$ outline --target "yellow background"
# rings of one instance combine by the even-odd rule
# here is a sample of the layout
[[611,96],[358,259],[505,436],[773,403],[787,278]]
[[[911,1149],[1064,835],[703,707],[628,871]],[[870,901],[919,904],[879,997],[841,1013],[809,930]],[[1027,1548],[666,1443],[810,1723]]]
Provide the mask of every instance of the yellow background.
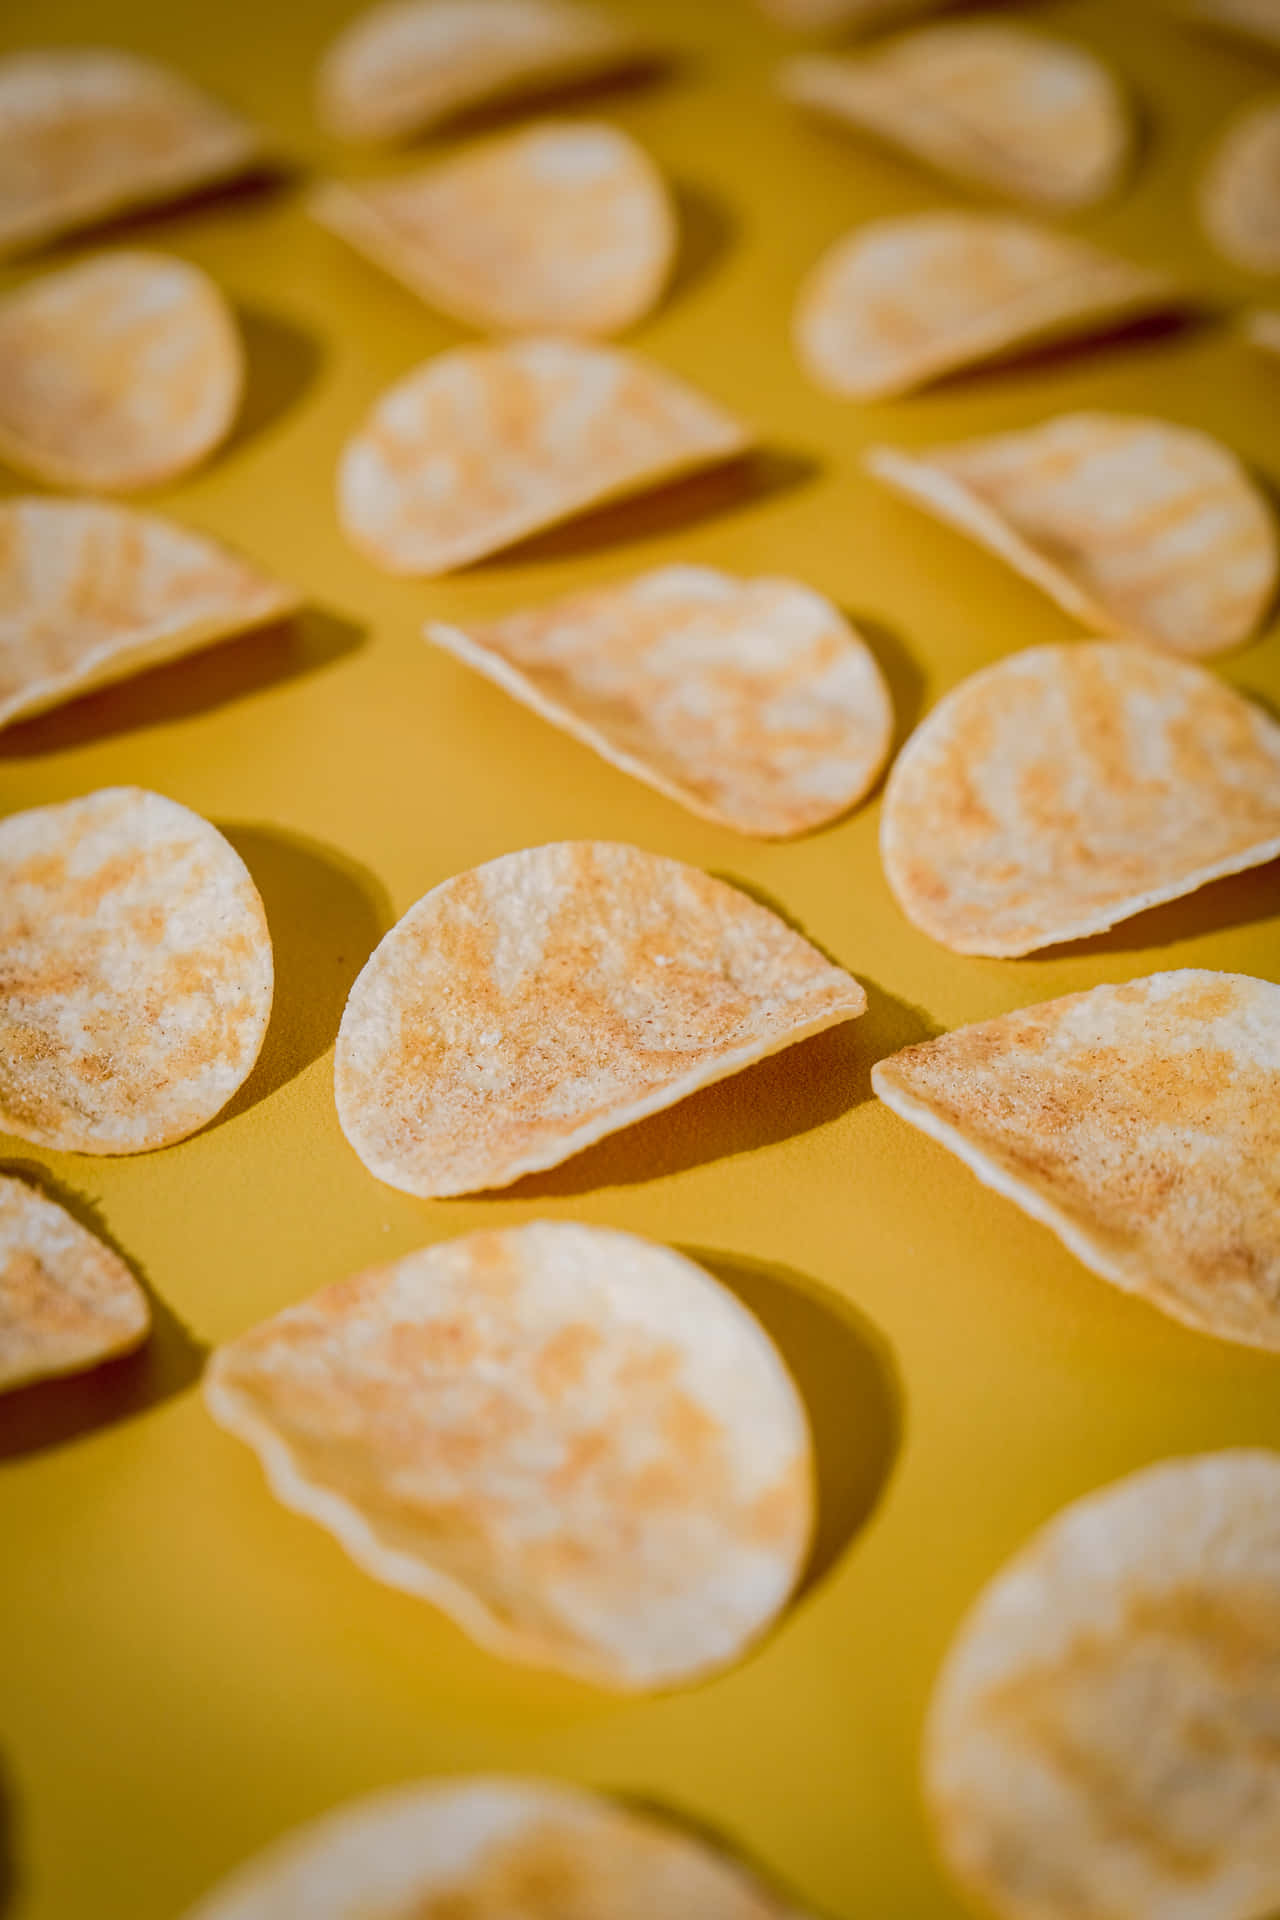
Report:
[[[631,12],[678,52],[667,79],[589,98],[647,142],[680,188],[689,240],[677,287],[635,343],[757,424],[771,453],[754,489],[715,479],[619,512],[438,585],[388,582],[342,544],[330,487],[341,442],[382,387],[460,334],[306,218],[297,185],[239,192],[116,228],[109,237],[168,247],[208,267],[241,307],[252,365],[247,411],[229,448],[153,504],[239,544],[303,587],[313,610],[291,628],[231,644],[0,736],[0,806],[5,812],[126,780],[157,788],[213,818],[243,853],[264,895],[277,949],[278,1000],[262,1060],[240,1097],[197,1139],[118,1163],[4,1143],[3,1164],[34,1170],[123,1249],[153,1291],[157,1330],[145,1354],[86,1380],[13,1394],[0,1409],[0,1880],[4,1920],[168,1920],[239,1859],[290,1825],[374,1787],[456,1769],[538,1770],[643,1795],[723,1832],[828,1916],[952,1916],[960,1910],[932,1862],[915,1780],[920,1723],[938,1660],[978,1586],[1063,1502],[1159,1456],[1244,1442],[1280,1443],[1280,1364],[1185,1332],[1092,1277],[1050,1237],[868,1096],[871,1061],[931,1032],[1064,992],[1180,964],[1280,974],[1277,867],[1228,881],[1069,951],[1011,964],[953,957],[903,922],[877,862],[878,801],[804,842],[761,846],[694,819],[551,729],[418,638],[428,615],[463,621],[674,558],[803,577],[858,616],[888,670],[904,728],[961,676],[1014,649],[1077,631],[1030,586],[860,475],[860,446],[996,430],[1084,404],[1156,412],[1217,432],[1264,473],[1280,474],[1280,365],[1243,346],[1222,313],[1263,288],[1214,260],[1189,211],[1196,170],[1226,113],[1277,78],[1259,55],[1116,0],[1065,0],[1033,9],[1034,24],[1079,36],[1111,59],[1142,102],[1142,164],[1120,198],[1072,224],[1144,261],[1180,268],[1210,304],[1203,324],[973,376],[889,406],[839,405],[807,386],[786,344],[792,294],[820,249],[861,218],[961,199],[904,160],[798,119],[771,96],[770,70],[787,43],[740,0],[632,0]],[[252,1457],[205,1416],[196,1383],[207,1347],[348,1271],[471,1228],[540,1216],[608,1223],[702,1250],[774,1329],[811,1404],[822,1459],[821,1573],[761,1652],[714,1683],[650,1701],[620,1699],[488,1658],[428,1606],[373,1584],[321,1530],[275,1505]],[[581,835],[621,838],[737,878],[775,901],[868,985],[868,1017],[703,1094],[503,1198],[423,1204],[377,1184],[342,1140],[331,1103],[331,1044],[348,985],[382,931],[437,880],[515,847]],[[262,123],[301,172],[343,165],[309,123],[310,74],[344,1],[5,0],[4,44],[110,40],[169,59]],[[1245,690],[1280,697],[1280,647],[1271,632],[1220,669]]]

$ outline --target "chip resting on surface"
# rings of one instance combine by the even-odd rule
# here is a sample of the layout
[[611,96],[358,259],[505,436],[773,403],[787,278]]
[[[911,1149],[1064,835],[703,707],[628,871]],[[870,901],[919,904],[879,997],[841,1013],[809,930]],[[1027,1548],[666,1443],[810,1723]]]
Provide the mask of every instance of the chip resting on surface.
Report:
[[1246,316],[1244,332],[1250,344],[1275,354],[1280,354],[1280,311],[1257,310]]
[[778,917],[738,890],[687,865],[625,845],[585,841],[558,843],[509,854],[434,887],[386,935],[351,989],[338,1037],[334,1083],[340,1124],[365,1166],[387,1184],[426,1198],[504,1187],[528,1173],[559,1164],[603,1137],[808,1036],[864,1012],[863,988]]
[[1280,52],[1280,0],[1184,0],[1183,10],[1187,18],[1197,24],[1221,29],[1255,40],[1272,49]]
[[0,823],[0,1130],[57,1150],[120,1155],[161,1147],[190,1135],[218,1113],[249,1075],[265,1035],[272,999],[272,949],[261,900],[239,855],[207,820],[165,797],[124,786],[12,815]]
[[124,1262],[64,1209],[23,1180],[0,1174],[0,1392],[42,1379],[81,1371],[138,1346],[148,1335],[150,1316],[147,1298]]
[[1202,224],[1217,250],[1236,266],[1260,275],[1280,273],[1280,99],[1273,97],[1252,106],[1234,120],[1216,148],[1199,186],[1199,208]]
[[245,363],[238,327],[226,300],[207,274],[186,261],[156,253],[120,249],[97,255],[29,282],[0,300],[0,459],[52,485],[113,492],[152,487],[176,478],[203,461],[229,432],[240,404]]
[[874,446],[863,458],[871,473],[956,529],[979,541],[1092,629],[1148,642],[1178,654],[1204,657],[1238,645],[1256,632],[1274,596],[1279,562],[1275,515],[1233,452],[1201,432],[1154,418],[1102,413],[1062,415],[1030,429],[919,450]]
[[853,230],[823,257],[801,291],[793,329],[800,361],[818,385],[842,397],[869,400],[902,394],[964,367],[1011,355],[1033,346],[1089,334],[1176,307],[1183,297],[1167,277],[1101,250],[1084,241],[1017,217],[957,212],[931,212],[877,220]]
[[1093,203],[1113,191],[1130,157],[1133,124],[1125,99],[1108,69],[1084,48],[1003,23],[959,21],[926,26],[858,55],[802,56],[787,62],[780,76],[782,91],[792,102],[886,140],[947,175],[1051,208],[1075,208]]
[[435,575],[469,564],[583,512],[742,456],[752,444],[749,432],[718,406],[664,370],[621,350],[550,338],[455,349],[430,360],[383,394],[342,453],[338,476],[339,518],[353,546],[384,570],[401,575]]
[[804,1407],[772,1342],[735,1296],[682,1255],[629,1234],[568,1223],[539,1223],[447,1241],[325,1290],[223,1346],[212,1359],[204,1391],[213,1417],[256,1450],[281,1501],[323,1524],[373,1577],[434,1602],[488,1650],[631,1691],[687,1683],[740,1657],[786,1605],[808,1553],[813,1523],[813,1461]]
[[320,189],[311,202],[312,215],[428,301],[467,324],[494,331],[603,336],[624,331],[655,306],[673,269],[678,227],[670,195],[654,162],[627,133],[601,122],[545,122],[482,142],[459,155],[392,179],[332,184]]
[[961,1627],[936,1683],[925,1734],[924,1788],[942,1858],[959,1884],[999,1920],[1258,1920],[1280,1906],[1280,1756],[1272,1731],[1280,1717],[1280,1456],[1260,1448],[1163,1461],[1076,1501],[1043,1526],[986,1587]]

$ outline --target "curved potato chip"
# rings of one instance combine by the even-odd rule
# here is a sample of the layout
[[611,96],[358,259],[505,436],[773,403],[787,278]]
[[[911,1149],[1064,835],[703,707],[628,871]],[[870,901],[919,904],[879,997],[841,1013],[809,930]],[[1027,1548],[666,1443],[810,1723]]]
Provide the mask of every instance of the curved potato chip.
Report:
[[863,458],[868,471],[947,523],[975,539],[1052,597],[1064,610],[1096,630],[1141,639],[1181,655],[1206,657],[1242,643],[1257,629],[1275,592],[1280,559],[1272,510],[1234,454],[1204,433],[1152,418],[1098,413],[1063,415],[1030,429],[912,452],[887,447],[871,448]]
[[606,14],[577,0],[386,0],[356,15],[328,49],[319,72],[317,110],[323,127],[337,138],[365,141],[397,139],[428,128],[477,106],[620,71],[637,64],[649,50],[635,35]]
[[772,913],[737,890],[684,864],[617,843],[565,842],[509,854],[434,887],[387,934],[352,987],[336,1043],[335,1088],[340,1126],[374,1176],[406,1192],[436,1198],[506,1186],[528,1173],[559,1164],[590,1144],[776,1051],[866,1010],[862,987]]
[[228,434],[239,406],[244,378],[243,353],[234,315],[214,282],[197,267],[168,255],[122,250],[101,254],[31,281],[0,301],[0,457],[50,484],[122,492],[171,481],[202,461]]
[[338,476],[339,518],[352,545],[388,572],[431,576],[464,566],[585,511],[742,455],[752,443],[743,426],[689,386],[632,354],[564,340],[539,339],[450,350],[422,366],[384,393],[342,454]]
[[299,608],[301,597],[215,541],[159,517],[93,501],[58,501],[33,497],[0,502],[0,727],[235,634],[284,618]]
[[1280,273],[1280,102],[1274,98],[1255,105],[1235,119],[1217,146],[1199,186],[1199,212],[1205,231],[1217,250],[1233,264],[1257,274]]
[[1276,354],[1280,354],[1280,311],[1258,310],[1246,316],[1245,335],[1251,344]]
[[1184,13],[1196,24],[1228,31],[1259,42],[1280,52],[1280,0],[1184,0]]
[[133,1153],[167,1145],[189,1135],[219,1112],[248,1076],[265,1035],[272,999],[272,952],[262,902],[239,855],[207,820],[165,797],[135,788],[115,788],[10,816],[0,831],[0,1129],[53,1149],[100,1154]]
[[908,742],[888,776],[880,846],[890,887],[909,920],[956,952],[1008,957],[1095,934],[1150,907],[1189,894],[1214,879],[1260,865],[1280,855],[1280,729],[1260,709],[1199,667],[1116,641],[1029,648],[970,677],[946,695]]
[[683,1256],[628,1234],[567,1223],[539,1223],[451,1240],[323,1291],[219,1349],[207,1372],[206,1400],[217,1421],[255,1448],[281,1501],[323,1524],[373,1577],[431,1600],[489,1650],[629,1690],[686,1683],[741,1656],[784,1607],[803,1565],[813,1526],[813,1464],[805,1410],[765,1331],[725,1288]]
[[137,1347],[149,1332],[150,1314],[146,1296],[123,1261],[60,1206],[22,1180],[0,1175],[0,1392],[41,1379],[78,1372]]
[[840,396],[868,400],[902,394],[969,364],[986,362],[1041,343],[1089,334],[1101,327],[1172,309],[1182,297],[1168,278],[1036,223],[1011,217],[959,212],[930,212],[874,221],[851,232],[824,256],[802,290],[795,317],[795,342],[801,361],[818,385]]
[[1280,1351],[1280,987],[1244,975],[1183,969],[1079,993],[970,1026],[897,1054],[873,1067],[873,1087],[891,1108],[954,1152],[988,1185],[1044,1224],[1092,1271],[1201,1332],[1257,1347]]
[[935,1689],[925,1735],[925,1790],[943,1857],[958,1882],[1002,1920],[1257,1920],[1280,1903],[1280,1763],[1271,1730],[1280,1716],[1280,1456],[1258,1448],[1164,1461],[1078,1500],[1043,1526],[981,1594],[949,1651]]
[[262,158],[259,137],[252,129],[177,74],[153,62],[115,50],[66,48],[18,52],[0,60],[0,251],[10,251],[49,240],[128,209],[182,196],[250,169]]
[[887,757],[893,730],[892,702],[873,655],[834,606],[808,588],[784,579],[737,580],[712,568],[673,566],[464,631],[442,623],[428,624],[426,636],[617,766],[706,817],[745,833],[767,836],[798,835],[844,812],[869,790]]
[[1106,67],[1083,48],[998,22],[929,25],[858,56],[805,56],[786,63],[779,80],[789,100],[889,141],[945,174],[1050,207],[1077,208],[1099,200],[1113,190],[1130,156],[1132,123],[1120,89]]

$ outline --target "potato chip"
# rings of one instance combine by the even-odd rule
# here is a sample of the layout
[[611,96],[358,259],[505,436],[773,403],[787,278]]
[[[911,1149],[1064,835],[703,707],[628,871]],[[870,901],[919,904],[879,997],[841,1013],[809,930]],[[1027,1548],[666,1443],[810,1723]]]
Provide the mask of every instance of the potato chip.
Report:
[[897,24],[922,14],[941,10],[951,0],[756,0],[760,10],[780,25],[797,30],[816,30],[829,28],[874,29]]
[[943,1858],[963,1888],[1004,1920],[1260,1920],[1280,1904],[1280,1760],[1272,1730],[1280,1717],[1280,1456],[1258,1448],[1163,1461],[1075,1502],[1044,1526],[982,1592],[948,1654],[936,1687],[925,1734],[925,1788]]
[[1242,975],[1184,969],[1079,993],[983,1022],[905,1050],[873,1067],[873,1088],[890,1107],[958,1155],[991,1187],[1047,1226],[1093,1271],[1203,1333],[1280,1351],[1280,987]]
[[234,315],[213,280],[188,262],[156,253],[120,250],[94,256],[28,283],[0,300],[0,458],[50,484],[118,492],[154,486],[178,477],[204,460],[229,432],[239,406],[244,378],[243,351]]
[[1280,311],[1257,310],[1246,316],[1245,335],[1251,344],[1276,354],[1280,354]]
[[1093,630],[1137,638],[1185,656],[1206,656],[1236,646],[1256,631],[1275,593],[1279,561],[1274,514],[1233,453],[1202,432],[1148,417],[1082,412],[1058,417],[1030,429],[912,452],[886,447],[869,449],[864,463],[872,474],[998,555]]
[[961,212],[931,212],[872,221],[848,234],[822,259],[802,291],[795,318],[795,343],[801,362],[818,385],[842,397],[868,400],[899,395],[971,364],[986,362],[1047,342],[1076,337],[1177,306],[1181,297],[1171,280],[1067,235],[1016,217]]
[[1184,11],[1195,23],[1228,31],[1257,41],[1280,52],[1280,0],[1184,0]]
[[55,1150],[121,1155],[160,1147],[186,1137],[218,1113],[249,1075],[265,1035],[272,998],[272,952],[262,903],[242,860],[207,820],[159,794],[122,786],[13,815],[0,826],[0,1129]]
[[508,854],[433,888],[386,935],[351,989],[336,1045],[335,1084],[339,1123],[366,1167],[387,1184],[426,1198],[504,1187],[527,1173],[557,1165],[589,1145],[706,1085],[866,1009],[862,987],[772,913],[737,890],[681,863],[619,844],[571,841]]
[[1260,709],[1202,669],[1133,644],[1103,642],[1030,648],[973,675],[946,695],[908,742],[888,776],[880,845],[889,884],[909,920],[956,952],[1008,957],[1095,934],[1149,907],[1190,893],[1217,878],[1263,864],[1280,854],[1280,729]]
[[37,1380],[81,1371],[138,1346],[149,1332],[150,1314],[146,1296],[123,1261],[60,1206],[22,1180],[0,1175],[0,1392]]
[[250,170],[262,159],[259,136],[248,126],[168,68],[117,50],[61,48],[14,53],[0,60],[0,251],[12,251],[49,240],[129,209],[179,197]]
[[441,623],[427,625],[427,637],[629,773],[708,818],[748,834],[785,837],[807,831],[847,810],[869,790],[887,757],[893,730],[892,702],[873,655],[834,606],[808,588],[784,579],[737,580],[712,568],[671,565],[618,586],[595,590],[466,630]]
[[1050,207],[1077,209],[1112,192],[1129,158],[1132,136],[1130,116],[1120,90],[1104,65],[1080,47],[998,22],[929,25],[858,56],[806,56],[788,61],[781,73],[782,92],[793,102],[889,141],[947,175]]
[[421,366],[382,396],[342,454],[338,477],[339,517],[351,543],[376,564],[395,575],[436,575],[468,564],[590,509],[741,456],[752,445],[747,431],[724,411],[663,370],[619,350],[548,338],[454,349]]
[[373,1577],[433,1601],[487,1649],[628,1690],[689,1682],[740,1657],[785,1606],[807,1554],[813,1523],[813,1464],[804,1407],[769,1337],[734,1296],[685,1257],[628,1234],[567,1223],[540,1223],[454,1239],[325,1290],[222,1347],[210,1364],[205,1395],[216,1420],[255,1448],[281,1501],[322,1523]]
[[1234,120],[1217,146],[1201,182],[1199,193],[1199,215],[1208,237],[1224,257],[1241,268],[1260,275],[1280,273],[1280,102],[1273,98],[1253,106]]

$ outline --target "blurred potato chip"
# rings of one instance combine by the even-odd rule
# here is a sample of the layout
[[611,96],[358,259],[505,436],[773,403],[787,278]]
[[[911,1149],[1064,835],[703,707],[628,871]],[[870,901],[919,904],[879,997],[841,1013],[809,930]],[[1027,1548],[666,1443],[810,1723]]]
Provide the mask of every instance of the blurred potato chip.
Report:
[[1203,1333],[1257,1347],[1280,1351],[1280,987],[1244,975],[1184,969],[1079,993],[970,1026],[895,1055],[872,1068],[875,1091],[896,1112],[953,1151],[988,1185],[1045,1225],[1094,1272]]
[[373,1577],[431,1600],[489,1650],[627,1690],[684,1684],[739,1657],[785,1606],[808,1552],[813,1520],[813,1462],[804,1407],[771,1341],[731,1293],[683,1256],[628,1234],[567,1223],[538,1223],[451,1240],[323,1291],[226,1345],[212,1358],[205,1395],[216,1420],[255,1448],[280,1499],[323,1524]]
[[902,394],[958,369],[1010,355],[1031,346],[1084,335],[1179,305],[1182,297],[1170,280],[1075,238],[1019,218],[957,211],[924,213],[876,220],[853,231],[826,253],[802,290],[795,317],[795,342],[801,362],[818,385],[842,397],[869,400]]
[[156,253],[121,250],[100,254],[29,282],[0,300],[0,458],[52,485],[114,492],[151,487],[175,479],[204,460],[229,432],[240,403],[244,374],[242,345],[232,310],[213,281],[191,263]]
[[866,1010],[862,987],[776,916],[736,889],[689,866],[623,845],[587,841],[553,844],[504,856],[434,887],[387,934],[352,987],[338,1037],[334,1084],[340,1124],[365,1166],[387,1184],[426,1198],[504,1187],[528,1173],[559,1164],[594,1142],[766,1056]]
[[956,952],[1010,957],[1099,933],[1134,914],[1280,856],[1280,728],[1248,700],[1200,668],[1131,644],[1102,641],[1030,648],[975,674],[948,693],[912,736],[890,772],[882,815],[881,850],[889,885],[909,920]]
[[1258,1448],[1163,1461],[1076,1501],[1046,1524],[981,1593],[947,1655],[934,1692],[925,1736],[925,1794],[943,1859],[962,1888],[1003,1920],[1260,1920],[1280,1905],[1280,1762],[1270,1730],[1280,1718],[1280,1456]]
[[1255,40],[1272,49],[1280,50],[1280,0],[1184,0],[1184,11],[1187,17],[1198,24],[1224,30]]
[[119,1155],[161,1147],[190,1135],[219,1112],[248,1076],[262,1045],[272,1002],[272,948],[261,900],[239,855],[207,820],[159,794],[123,786],[9,816],[0,831],[0,1129],[55,1150]]
[[1204,229],[1217,250],[1233,264],[1259,275],[1280,273],[1280,101],[1274,97],[1252,106],[1234,120],[1217,146],[1202,179],[1199,192],[1199,210]]
[[581,513],[742,455],[751,445],[750,435],[735,419],[675,377],[624,351],[551,338],[450,350],[415,370],[381,397],[342,454],[338,476],[339,518],[351,543],[377,566],[400,575],[436,575],[467,565]]
[[98,222],[127,209],[177,198],[248,171],[263,158],[258,135],[248,126],[165,66],[116,50],[63,48],[17,52],[0,60],[0,252],[19,250]]
[[864,463],[875,476],[996,554],[1088,626],[1192,656],[1210,655],[1238,645],[1256,631],[1274,595],[1280,559],[1272,510],[1233,453],[1205,434],[1153,418],[1099,413],[1062,415],[1031,429],[916,451],[885,447],[869,449]]
[[1257,310],[1245,317],[1245,334],[1250,343],[1271,353],[1280,354],[1280,311]]
[[952,0],[755,0],[761,12],[782,26],[800,31],[833,28],[857,30],[872,30],[897,24],[926,13],[942,10]]
[[678,240],[674,209],[661,174],[644,150],[623,131],[599,122],[546,122],[480,143],[460,155],[390,180],[333,184],[321,189],[311,201],[312,215],[432,304],[467,324],[494,331],[563,333],[572,336],[604,336],[627,329],[655,306],[670,275]]
[[123,1261],[63,1208],[24,1181],[0,1174],[0,1392],[42,1379],[81,1371],[138,1346],[149,1332],[150,1314],[146,1296]]

